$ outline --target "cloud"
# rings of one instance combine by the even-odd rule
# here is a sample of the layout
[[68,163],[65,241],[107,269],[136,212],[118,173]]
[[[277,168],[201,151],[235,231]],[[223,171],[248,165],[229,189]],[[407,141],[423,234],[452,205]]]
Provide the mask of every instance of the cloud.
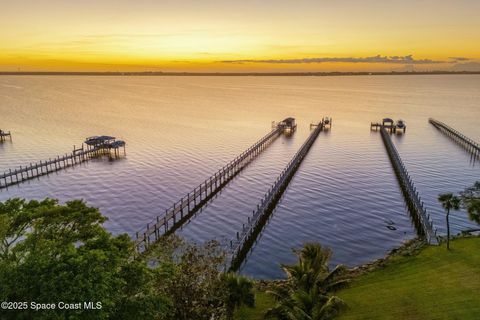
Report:
[[471,60],[471,59],[464,57],[449,57],[449,59],[457,61],[467,61]]
[[231,60],[224,60],[218,62],[227,63],[256,63],[279,64],[300,64],[323,63],[328,62],[351,63],[374,63],[397,64],[433,64],[452,63],[456,61],[447,61],[427,59],[415,59],[412,55],[400,56],[387,56],[375,55],[377,56],[363,57],[320,57],[310,58],[288,59],[253,59]]

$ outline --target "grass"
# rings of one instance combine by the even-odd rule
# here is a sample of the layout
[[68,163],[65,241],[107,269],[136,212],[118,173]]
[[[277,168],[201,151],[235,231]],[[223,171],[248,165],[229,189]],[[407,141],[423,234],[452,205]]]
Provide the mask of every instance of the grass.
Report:
[[234,320],[263,320],[265,312],[274,305],[275,301],[270,295],[264,292],[260,291],[255,291],[255,308],[242,307],[238,309],[235,313]]
[[395,257],[383,268],[361,276],[348,288],[337,294],[346,302],[350,309],[342,315],[340,319],[462,319],[480,319],[480,238],[460,238],[451,242],[451,250],[447,252],[445,245],[439,246],[426,246],[418,255]]
[[[368,273],[358,276],[349,287],[337,293],[347,304],[349,308],[338,318],[342,320],[359,319],[406,319],[411,320],[420,319],[424,320],[433,319],[480,319],[480,238],[461,238],[451,241],[451,250],[447,252],[445,245],[437,246],[425,246],[418,254],[407,256],[395,256],[389,259],[385,266]],[[262,319],[266,310],[272,306],[274,302],[271,297],[262,292],[257,292],[257,306],[253,309],[242,308],[238,311],[235,319]]]

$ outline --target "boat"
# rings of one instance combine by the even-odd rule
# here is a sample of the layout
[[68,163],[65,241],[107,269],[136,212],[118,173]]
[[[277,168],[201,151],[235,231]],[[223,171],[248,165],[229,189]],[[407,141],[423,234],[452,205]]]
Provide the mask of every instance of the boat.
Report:
[[124,147],[126,143],[124,142],[126,141],[121,140],[117,140],[113,142],[108,144],[107,146],[110,148],[117,148]]

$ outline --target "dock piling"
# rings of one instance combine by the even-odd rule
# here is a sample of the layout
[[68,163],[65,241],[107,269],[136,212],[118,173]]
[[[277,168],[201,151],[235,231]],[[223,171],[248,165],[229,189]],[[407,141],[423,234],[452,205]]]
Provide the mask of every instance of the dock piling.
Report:
[[54,158],[50,158],[45,161],[40,160],[39,162],[31,163],[25,167],[21,166],[17,169],[14,170],[10,169],[2,174],[0,177],[0,189],[34,178],[37,178],[43,175],[58,171],[65,168],[79,164],[93,158],[97,155],[99,150],[110,153],[110,149],[115,149],[121,146],[125,147],[125,142],[118,140],[115,141],[115,138],[111,137],[114,140],[108,144],[100,144],[86,150],[82,148],[83,149],[74,149],[71,154],[66,154],[62,157],[58,156]]
[[8,136],[11,142],[12,140],[12,136],[10,131],[5,131],[0,129],[0,142],[4,142],[5,141]]
[[459,144],[463,147],[475,157],[480,157],[480,144],[474,141],[458,131],[450,127],[444,123],[436,120],[430,117],[429,122],[440,131]]
[[251,247],[256,240],[259,231],[264,226],[266,221],[278,202],[301,163],[308,153],[313,144],[320,133],[324,128],[323,121],[314,126],[316,127],[301,147],[283,170],[269,190],[261,199],[259,204],[257,204],[257,209],[253,211],[252,218],[248,217],[246,226],[243,224],[241,236],[237,231],[237,239],[228,254],[227,261],[228,269],[235,270],[239,268]]
[[380,130],[381,136],[395,172],[410,211],[414,219],[417,223],[417,228],[424,234],[427,241],[431,244],[438,244],[438,241],[435,230],[433,230],[433,223],[429,220],[429,216],[413,183],[404,164],[403,163],[398,152],[392,142],[389,135],[384,127],[381,125]]
[[[164,234],[171,232],[182,225],[189,217],[202,208],[202,206],[218,192],[246,166],[279,136],[285,131],[286,126],[284,122],[280,123],[270,132],[231,161],[221,169],[203,182],[187,195],[187,202],[185,203],[182,199],[166,210],[163,217],[163,221],[159,227],[164,226]],[[136,242],[137,253],[141,253],[149,248],[147,243],[146,245],[144,239],[140,238]],[[175,214],[183,210],[185,210],[180,220],[175,219]],[[169,220],[173,220],[173,224],[168,226]],[[142,242],[145,245],[141,246]]]

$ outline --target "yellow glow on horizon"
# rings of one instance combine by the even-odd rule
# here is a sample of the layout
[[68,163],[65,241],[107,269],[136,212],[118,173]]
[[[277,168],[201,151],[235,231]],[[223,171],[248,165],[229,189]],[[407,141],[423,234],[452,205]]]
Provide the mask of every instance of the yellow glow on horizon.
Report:
[[[367,71],[401,70],[412,67],[406,64],[333,62],[311,63],[220,63],[225,60],[270,60],[316,58],[357,58],[377,56],[412,56],[416,59],[447,61],[452,57],[466,57],[471,64],[480,60],[480,20],[475,17],[480,8],[479,1],[460,0],[454,4],[445,0],[426,0],[421,3],[411,0],[393,4],[372,0],[362,4],[357,1],[345,0],[334,3],[326,3],[310,0],[300,0],[294,3],[282,0],[266,0],[260,4],[251,0],[244,3],[222,2],[206,0],[200,4],[191,0],[185,2],[140,0],[136,1],[67,2],[58,0],[34,1],[27,0],[25,4],[9,1],[0,10],[0,71],[35,70],[70,71],[143,71],[148,70],[183,71]],[[450,69],[454,63],[438,64],[414,64],[414,69],[421,70]]]

